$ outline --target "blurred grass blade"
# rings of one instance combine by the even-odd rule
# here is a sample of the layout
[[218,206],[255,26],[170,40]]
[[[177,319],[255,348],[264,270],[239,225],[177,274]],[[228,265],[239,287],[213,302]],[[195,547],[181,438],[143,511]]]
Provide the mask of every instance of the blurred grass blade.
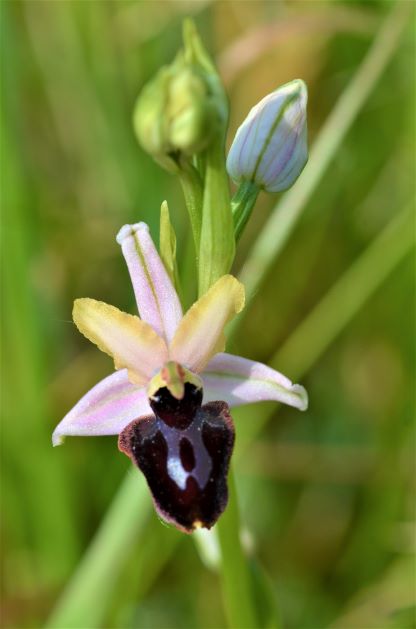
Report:
[[330,625],[330,629],[354,629],[358,627],[366,627],[373,629],[380,627],[384,629],[403,629],[414,626],[415,616],[415,567],[414,556],[408,556],[396,558],[392,565],[388,566],[379,582],[369,585],[356,595],[343,612],[340,618],[338,618]]
[[[2,190],[2,307],[3,363],[2,412],[4,421],[2,428],[2,462],[7,464],[10,473],[2,477],[2,497],[9,507],[4,510],[4,538],[14,554],[10,553],[9,560],[15,563],[15,573],[11,564],[8,578],[3,582],[6,589],[24,572],[27,579],[41,587],[47,587],[60,581],[72,564],[79,550],[74,524],[74,514],[69,491],[70,479],[64,464],[51,455],[50,426],[50,411],[47,398],[48,364],[51,355],[44,329],[50,324],[51,311],[43,302],[42,287],[35,283],[31,271],[44,244],[43,235],[32,212],[35,189],[22,147],[22,134],[21,105],[13,79],[18,76],[18,89],[21,89],[21,72],[14,46],[18,37],[10,18],[9,7],[2,7],[2,45],[8,45],[8,62],[4,65],[1,122]],[[17,556],[22,569],[16,568]]]
[[338,149],[393,55],[400,41],[400,37],[408,24],[413,4],[399,1],[385,20],[363,62],[351,81],[340,97],[336,105],[323,126],[311,150],[309,162],[299,180],[277,205],[256,240],[248,259],[241,269],[240,278],[246,288],[246,294],[248,299],[253,295],[272,264],[285,245],[310,198],[315,191]]
[[111,595],[128,556],[134,540],[139,538],[151,509],[151,504],[146,483],[142,475],[133,470],[128,473],[104,518],[99,529],[77,569],[74,575],[47,624],[52,629],[78,629],[82,627],[92,628],[101,626],[111,600]]
[[307,372],[332,341],[343,330],[369,297],[382,283],[414,245],[414,217],[412,208],[408,208],[395,217],[390,223],[328,292],[280,349],[276,358],[291,373],[298,377]]
[[[295,379],[301,378],[321,356],[389,275],[411,250],[414,245],[414,215],[413,207],[401,211],[342,276],[298,327],[281,348],[277,351],[269,362],[272,367],[288,373]],[[274,409],[259,406],[256,411],[256,422],[242,420],[244,413],[250,414],[250,407],[240,409],[236,409],[233,414],[240,417],[239,426],[239,456],[262,429],[270,417],[274,414]]]

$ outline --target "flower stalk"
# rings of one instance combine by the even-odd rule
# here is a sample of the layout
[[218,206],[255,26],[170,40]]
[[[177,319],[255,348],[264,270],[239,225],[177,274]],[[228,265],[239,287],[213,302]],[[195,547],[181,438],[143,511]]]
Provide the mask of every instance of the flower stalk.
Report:
[[239,240],[250,217],[258,197],[260,190],[259,186],[255,183],[251,181],[242,181],[232,199],[231,204],[234,227],[234,232],[236,243]]
[[254,601],[249,564],[240,540],[241,526],[237,492],[232,470],[229,475],[229,488],[230,496],[229,505],[227,510],[217,525],[218,536],[221,552],[221,579],[224,604],[230,628],[252,629],[260,626],[259,618]]
[[199,263],[199,295],[203,295],[215,281],[230,270],[235,254],[235,241],[228,180],[225,169],[224,140],[220,138],[206,151],[206,164],[201,236]]
[[199,254],[201,238],[202,217],[203,205],[203,183],[200,175],[193,165],[189,163],[184,163],[182,168],[177,172],[184,196],[185,202],[189,217],[192,231],[195,251],[196,268],[199,268]]

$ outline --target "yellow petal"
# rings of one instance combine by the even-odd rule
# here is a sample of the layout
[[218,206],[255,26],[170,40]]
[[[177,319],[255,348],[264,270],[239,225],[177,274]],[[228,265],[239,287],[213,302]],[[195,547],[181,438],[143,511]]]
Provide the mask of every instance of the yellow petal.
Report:
[[160,368],[167,360],[167,349],[165,343],[148,324],[142,321],[137,317],[123,312],[113,306],[91,299],[85,298],[74,301],[73,316],[74,322],[82,334],[92,342],[97,345],[99,349],[113,357],[116,369],[127,368],[129,373],[129,380],[140,385],[146,383],[156,370]]
[[180,323],[169,348],[170,358],[186,366],[191,370],[197,372],[201,372],[212,356],[224,350],[225,345],[224,328],[228,321],[244,307],[244,287],[237,279],[230,275],[225,275],[218,280],[189,310]]

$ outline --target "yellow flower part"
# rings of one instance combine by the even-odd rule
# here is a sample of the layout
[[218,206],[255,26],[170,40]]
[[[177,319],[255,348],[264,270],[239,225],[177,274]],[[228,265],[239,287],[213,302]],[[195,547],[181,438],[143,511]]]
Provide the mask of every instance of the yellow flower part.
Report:
[[212,357],[225,349],[224,327],[233,317],[243,309],[245,300],[245,293],[243,285],[234,277],[230,275],[225,275],[218,280],[190,309],[180,322],[169,348],[170,358],[188,367],[197,373],[202,371]]
[[158,336],[151,326],[137,317],[123,312],[115,307],[93,299],[85,298],[74,301],[73,318],[75,323],[80,332],[101,350],[111,356],[114,360],[116,369],[127,368],[130,381],[136,384],[145,384],[156,370],[167,360],[167,350],[165,342]]

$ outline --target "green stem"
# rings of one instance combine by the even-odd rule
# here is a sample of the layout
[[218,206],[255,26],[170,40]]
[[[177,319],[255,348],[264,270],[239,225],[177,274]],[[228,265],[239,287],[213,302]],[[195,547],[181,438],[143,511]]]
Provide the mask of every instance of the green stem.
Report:
[[184,195],[186,205],[190,219],[195,248],[197,266],[198,264],[201,235],[202,217],[203,189],[201,178],[197,170],[190,164],[181,164],[181,168],[178,174]]
[[229,502],[226,510],[217,523],[218,536],[221,550],[221,576],[223,599],[228,619],[229,627],[237,629],[252,629],[259,626],[257,615],[254,605],[249,566],[240,541],[240,521],[237,494],[232,470],[230,470],[228,482],[229,490]]
[[259,193],[260,191],[258,186],[254,182],[248,181],[243,181],[240,185],[231,201],[231,205],[233,217],[235,240],[238,241],[250,217]]
[[222,132],[213,140],[206,152],[206,167],[204,183],[203,209],[199,264],[199,296],[203,295],[222,275],[228,273],[233,261],[235,253],[235,245],[233,221],[231,211],[229,185],[225,164],[224,140]]

